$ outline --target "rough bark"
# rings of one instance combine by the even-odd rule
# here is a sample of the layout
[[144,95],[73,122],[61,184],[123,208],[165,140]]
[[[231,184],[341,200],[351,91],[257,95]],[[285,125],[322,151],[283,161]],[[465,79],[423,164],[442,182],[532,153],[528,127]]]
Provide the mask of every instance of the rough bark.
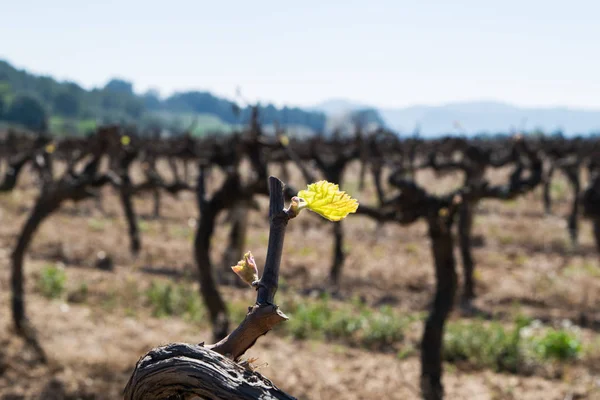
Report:
[[279,271],[282,257],[285,234],[288,221],[295,216],[284,210],[284,204],[283,183],[276,178],[270,176],[269,181],[270,204],[269,209],[270,230],[269,233],[267,257],[265,263],[265,268],[257,290],[257,304],[274,304],[274,297],[278,288]]
[[544,178],[543,191],[544,211],[546,215],[551,215],[552,213],[551,185],[554,172],[555,168],[552,163],[548,168],[548,169]]
[[141,249],[141,244],[137,220],[137,216],[134,210],[131,193],[132,189],[131,182],[128,175],[121,175],[121,183],[119,187],[119,198],[124,211],[128,226],[128,230],[130,241],[130,250],[133,255],[137,255]]
[[124,400],[147,400],[188,399],[197,398],[215,400],[293,399],[260,374],[247,369],[225,357],[200,345],[171,344],[153,350],[138,361],[135,372],[130,379],[124,391]]
[[40,358],[42,362],[46,363],[47,359],[45,352],[38,341],[36,331],[27,318],[25,302],[25,284],[23,260],[28,247],[35,233],[44,220],[58,208],[59,204],[52,202],[46,202],[39,198],[36,204],[22,229],[12,254],[11,282],[12,300],[12,316],[14,325],[17,332],[20,335],[32,346]]
[[153,218],[157,219],[160,218],[161,198],[161,196],[159,188],[155,188],[152,192],[153,198]]
[[471,249],[472,249],[472,230],[474,215],[475,203],[473,202],[466,201],[461,204],[459,211],[459,223],[458,228],[460,252],[461,254],[463,265],[463,282],[462,305],[468,305],[475,297],[474,266],[474,262]]
[[383,203],[385,198],[384,190],[383,192],[383,186],[381,181],[383,169],[382,165],[378,162],[372,164],[371,170],[374,182],[379,203],[380,207]]
[[445,323],[453,307],[454,298],[457,286],[457,277],[455,267],[455,261],[453,253],[453,241],[451,233],[450,224],[446,224],[438,218],[429,218],[429,232],[435,265],[436,288],[433,306],[425,323],[425,327],[421,343],[421,387],[423,398],[427,400],[439,400],[444,398],[444,389],[442,383],[442,362],[443,338]]
[[24,323],[26,321],[25,304],[23,262],[25,253],[35,233],[43,221],[53,212],[57,209],[58,205],[46,202],[39,199],[36,204],[22,229],[12,254],[12,274],[11,278],[12,296],[12,305],[13,321],[18,332],[21,331]]
[[219,340],[226,336],[229,328],[229,321],[226,306],[217,287],[210,258],[210,245],[217,215],[217,211],[210,203],[202,207],[194,241],[194,253],[199,272],[200,289],[200,293],[208,310],[213,328],[213,336],[214,340]]
[[580,183],[579,165],[572,165],[565,169],[565,172],[572,187],[573,195],[570,213],[568,217],[568,229],[570,238],[573,245],[576,246],[578,242],[579,225],[578,222],[579,205],[580,201],[579,197],[581,184]]
[[333,255],[333,259],[332,266],[330,270],[330,280],[333,285],[338,285],[340,280],[342,268],[344,263],[345,257],[343,246],[344,233],[341,220],[333,225],[334,241]]
[[597,161],[600,157],[597,156],[588,166],[589,170],[589,182],[588,186],[580,198],[583,214],[585,217],[590,219],[593,225],[593,230],[597,249],[600,254],[600,165]]
[[223,256],[223,267],[221,271],[220,281],[224,283],[231,284],[244,285],[244,283],[233,274],[231,274],[231,266],[236,265],[237,262],[242,259],[245,249],[248,224],[248,208],[242,204],[238,204],[231,209],[229,215],[231,222],[231,226],[228,239],[229,241],[228,245]]
[[8,163],[6,169],[3,180],[0,184],[0,192],[7,192],[13,190],[16,185],[18,178],[19,174],[27,162],[31,160],[29,155],[25,155],[20,157],[16,161]]
[[183,179],[185,183],[188,183],[189,181],[190,176],[189,165],[189,161],[186,159],[184,159],[183,162]]
[[[343,228],[340,221],[333,226],[334,238],[332,256],[332,262],[329,275],[331,285],[335,287],[339,286],[342,271],[345,258],[343,240]],[[341,186],[342,182],[343,171],[347,162],[342,160],[332,164],[327,164],[322,161],[319,162],[321,168],[326,178],[330,182],[334,182]]]

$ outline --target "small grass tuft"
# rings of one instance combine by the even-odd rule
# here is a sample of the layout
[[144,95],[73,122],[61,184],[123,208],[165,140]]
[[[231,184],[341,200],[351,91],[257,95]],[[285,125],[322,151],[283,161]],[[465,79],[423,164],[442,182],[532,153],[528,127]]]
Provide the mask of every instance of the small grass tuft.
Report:
[[535,347],[536,354],[543,359],[548,360],[553,359],[563,361],[577,359],[582,353],[583,346],[581,341],[573,331],[566,329],[550,329],[544,333],[541,337],[533,339],[533,343]]
[[48,265],[43,268],[42,269],[39,277],[37,286],[42,295],[52,299],[61,298],[65,292],[67,279],[66,274],[62,265]]
[[289,334],[298,339],[318,339],[337,340],[372,349],[381,350],[400,343],[404,340],[406,328],[414,319],[396,314],[390,306],[384,306],[375,310],[356,303],[350,304],[333,304],[326,295],[316,301],[306,300],[282,306],[290,316],[290,320],[283,325],[283,329]]
[[182,284],[165,283],[161,282],[153,281],[145,293],[147,301],[152,306],[153,315],[157,317],[174,316],[183,316],[195,321],[199,321],[204,314],[203,308],[197,292]]
[[465,362],[476,368],[492,368],[498,371],[503,371],[517,373],[525,362],[520,347],[520,326],[510,330],[498,323],[486,323],[482,321],[472,322],[449,323],[444,338],[444,357],[446,361],[458,363]]
[[444,338],[444,357],[447,361],[457,363],[465,363],[474,368],[491,368],[499,372],[522,373],[529,373],[534,369],[542,366],[548,361],[566,361],[576,359],[581,355],[583,347],[575,329],[566,326],[556,329],[543,326],[539,321],[532,321],[522,318],[518,318],[514,327],[508,328],[497,322],[487,323],[483,321],[449,323]]

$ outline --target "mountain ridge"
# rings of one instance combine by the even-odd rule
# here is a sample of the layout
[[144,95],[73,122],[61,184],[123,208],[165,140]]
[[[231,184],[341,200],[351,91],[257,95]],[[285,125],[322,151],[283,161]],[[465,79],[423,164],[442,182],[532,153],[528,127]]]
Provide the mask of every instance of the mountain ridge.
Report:
[[328,114],[333,111],[342,112],[365,107],[376,109],[388,127],[401,133],[405,133],[418,131],[425,136],[430,136],[448,133],[463,133],[470,134],[507,132],[514,131],[532,131],[555,132],[560,131],[568,135],[596,133],[600,132],[600,110],[564,106],[544,107],[522,107],[506,102],[494,100],[480,100],[453,102],[440,105],[414,105],[396,108],[392,107],[373,107],[363,103],[341,98],[332,98],[316,105],[312,108]]
[[[189,90],[174,93],[164,98],[151,91],[140,93],[134,92],[132,83],[120,78],[111,79],[104,87],[86,89],[69,80],[57,80],[50,76],[32,74],[24,69],[16,68],[7,61],[0,59],[0,120],[11,123],[30,123],[32,129],[45,130],[47,125],[44,119],[49,119],[50,130],[64,133],[76,126],[78,133],[91,129],[98,123],[134,123],[143,128],[165,128],[180,131],[196,125],[195,121],[203,116],[213,117],[212,126],[227,130],[248,120],[251,113],[250,106],[242,106],[233,101],[207,91]],[[498,100],[481,100],[454,102],[440,105],[413,105],[405,107],[375,107],[364,102],[335,97],[310,107],[276,107],[272,104],[260,105],[260,114],[263,124],[295,127],[314,132],[321,132],[339,129],[352,130],[355,122],[359,120],[366,126],[383,126],[403,134],[418,132],[424,136],[435,136],[450,134],[504,133],[514,131],[541,131],[547,133],[562,132],[566,135],[600,133],[600,110],[564,106],[544,107],[522,107]],[[206,123],[198,133],[203,134],[209,129]],[[32,119],[32,106],[37,115]],[[22,98],[29,94],[36,98]]]

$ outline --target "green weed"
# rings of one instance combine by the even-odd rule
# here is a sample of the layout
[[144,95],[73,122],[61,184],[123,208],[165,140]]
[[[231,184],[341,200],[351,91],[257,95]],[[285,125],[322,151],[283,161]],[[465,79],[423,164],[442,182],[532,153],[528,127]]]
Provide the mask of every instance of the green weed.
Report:
[[42,268],[37,285],[38,289],[45,297],[53,299],[62,297],[65,291],[67,279],[63,266],[49,265]]
[[157,317],[174,316],[183,316],[195,321],[200,320],[204,314],[203,308],[198,293],[185,285],[159,282],[154,281],[145,293],[146,298],[152,309],[153,315]]

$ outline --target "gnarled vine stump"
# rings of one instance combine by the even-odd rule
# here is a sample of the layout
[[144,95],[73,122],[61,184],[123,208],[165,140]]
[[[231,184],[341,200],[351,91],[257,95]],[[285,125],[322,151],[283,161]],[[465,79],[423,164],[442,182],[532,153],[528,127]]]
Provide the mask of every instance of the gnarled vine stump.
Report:
[[153,349],[138,361],[136,368],[127,385],[124,392],[124,400],[145,400],[190,399],[197,397],[204,399],[248,400],[253,399],[295,399],[276,387],[272,382],[260,374],[242,366],[214,351],[202,345],[193,345],[176,343]]

